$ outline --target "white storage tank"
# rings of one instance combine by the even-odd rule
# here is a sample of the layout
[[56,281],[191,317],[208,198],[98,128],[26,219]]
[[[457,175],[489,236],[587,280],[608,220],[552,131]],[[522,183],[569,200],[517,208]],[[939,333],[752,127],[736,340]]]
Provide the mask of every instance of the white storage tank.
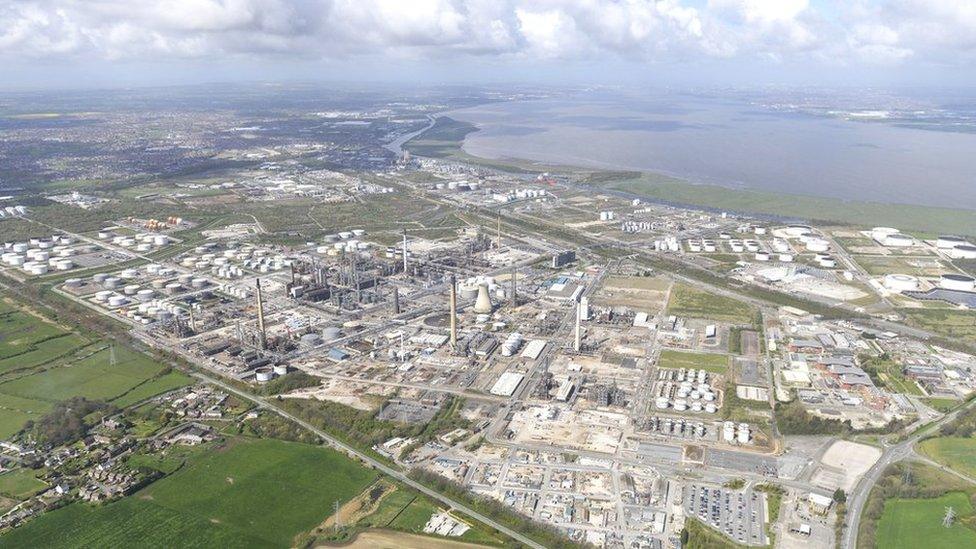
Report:
[[904,274],[889,274],[884,277],[883,284],[886,289],[896,292],[911,291],[917,291],[919,288],[919,281],[916,277]]
[[939,287],[949,290],[972,292],[976,289],[976,279],[967,275],[957,274],[945,274],[940,277]]
[[274,372],[272,368],[268,367],[262,367],[255,370],[255,378],[257,382],[268,382],[272,380],[274,376]]
[[958,245],[947,252],[949,256],[954,259],[976,259],[976,246],[968,245]]
[[959,246],[971,244],[966,239],[952,235],[942,235],[938,237],[936,244],[939,249],[951,249]]
[[128,300],[123,296],[116,295],[109,297],[108,302],[109,307],[120,307],[126,304]]

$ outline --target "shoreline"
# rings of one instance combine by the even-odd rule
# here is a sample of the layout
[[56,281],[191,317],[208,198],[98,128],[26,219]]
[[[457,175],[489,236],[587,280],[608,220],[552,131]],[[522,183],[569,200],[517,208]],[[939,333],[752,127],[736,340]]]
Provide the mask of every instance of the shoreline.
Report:
[[696,183],[676,176],[646,171],[601,169],[507,158],[492,159],[476,156],[463,149],[466,135],[481,130],[477,124],[456,120],[447,113],[438,113],[432,125],[403,144],[403,148],[418,156],[471,164],[488,169],[524,176],[550,172],[577,180],[573,182],[601,192],[614,191],[653,202],[673,206],[767,217],[789,221],[796,220],[862,226],[894,226],[921,237],[955,233],[960,236],[976,236],[976,211],[935,206],[862,201],[729,187],[707,183]]

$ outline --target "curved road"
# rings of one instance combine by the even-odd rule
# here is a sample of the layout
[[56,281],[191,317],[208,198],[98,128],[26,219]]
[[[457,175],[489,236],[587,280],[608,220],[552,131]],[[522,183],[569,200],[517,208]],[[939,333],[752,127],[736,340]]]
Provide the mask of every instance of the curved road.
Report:
[[882,456],[860,480],[848,501],[848,509],[847,522],[840,546],[844,549],[855,549],[859,524],[864,506],[873,487],[883,472],[889,465],[913,456],[914,452],[914,445],[925,435],[957,417],[960,413],[976,404],[976,399],[965,404],[927,427],[922,429],[907,439],[884,450]]

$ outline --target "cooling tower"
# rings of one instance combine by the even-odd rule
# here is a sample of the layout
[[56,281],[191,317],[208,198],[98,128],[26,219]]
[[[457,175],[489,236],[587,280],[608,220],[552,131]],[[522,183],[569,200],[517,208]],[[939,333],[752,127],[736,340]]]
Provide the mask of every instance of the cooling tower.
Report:
[[489,294],[488,284],[481,284],[478,288],[478,293],[475,304],[473,309],[475,313],[482,314],[487,314],[491,313],[493,308]]

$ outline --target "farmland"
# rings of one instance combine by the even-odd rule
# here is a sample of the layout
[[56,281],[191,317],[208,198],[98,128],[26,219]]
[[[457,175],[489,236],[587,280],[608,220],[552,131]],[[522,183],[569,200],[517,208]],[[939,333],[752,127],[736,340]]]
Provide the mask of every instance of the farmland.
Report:
[[28,497],[45,489],[48,485],[37,479],[32,471],[28,469],[18,469],[0,474],[0,495],[7,497],[18,499],[23,499]]
[[902,309],[898,311],[905,316],[908,323],[949,337],[963,340],[971,344],[976,342],[976,312],[971,311],[944,309]]
[[[976,546],[976,532],[962,523],[973,514],[973,508],[968,496],[961,492],[951,492],[938,498],[926,499],[895,499],[886,501],[883,514],[878,524],[877,537],[878,546],[892,549],[925,547],[934,549],[968,547]],[[959,519],[949,528],[942,527],[942,519],[946,508],[951,506],[956,512]]]
[[683,284],[675,284],[672,289],[667,306],[668,314],[682,317],[697,318],[744,324],[751,322],[753,313],[749,305],[740,301],[699,290]]
[[333,500],[345,501],[354,496],[375,479],[376,474],[332,450],[308,445],[267,440],[233,439],[227,444],[196,455],[179,471],[120,501],[99,507],[76,503],[44,515],[4,537],[6,547],[147,546],[241,546],[256,547],[289,546],[295,536],[319,523],[331,513]]
[[955,470],[971,477],[976,477],[976,439],[972,438],[950,437],[941,437],[924,440],[920,443],[919,448],[926,456]]
[[661,368],[670,368],[674,369],[683,368],[687,369],[691,368],[696,369],[700,369],[715,373],[726,373],[729,363],[729,356],[722,354],[699,353],[668,350],[662,350],[657,366]]
[[124,407],[169,390],[189,384],[192,379],[178,372],[171,372],[148,356],[123,346],[98,340],[94,336],[72,332],[29,311],[8,300],[0,303],[0,376],[0,438],[6,438],[18,432],[28,420],[35,420],[52,409],[55,403],[78,395],[93,400],[113,401],[118,406]]

